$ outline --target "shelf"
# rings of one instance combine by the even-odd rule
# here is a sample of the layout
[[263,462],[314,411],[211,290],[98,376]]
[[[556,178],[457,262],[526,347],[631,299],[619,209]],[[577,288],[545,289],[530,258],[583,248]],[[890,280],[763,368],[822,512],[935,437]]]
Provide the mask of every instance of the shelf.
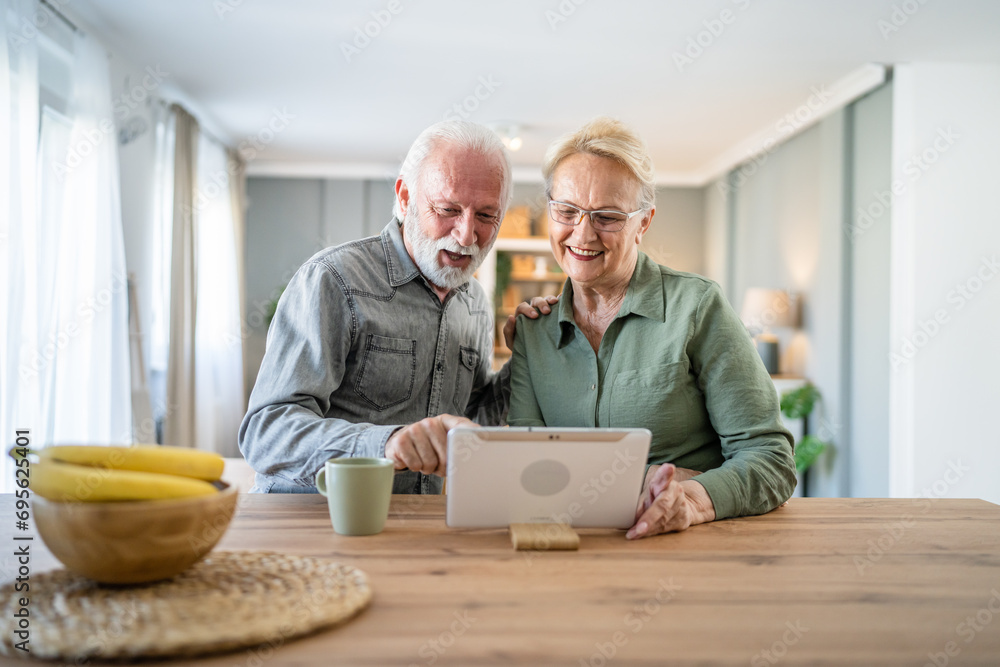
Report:
[[540,275],[534,273],[528,274],[513,274],[509,277],[511,281],[528,282],[556,282],[561,285],[566,280],[566,275],[562,273],[550,272]]
[[494,249],[502,251],[519,252],[551,252],[551,247],[548,237],[498,237],[494,244]]
[[[513,309],[504,308],[502,303],[498,303],[495,295],[496,279],[496,259],[498,251],[516,255],[533,255],[537,258],[545,258],[545,269],[555,268],[550,242],[547,236],[534,236],[532,237],[498,237],[477,272],[477,279],[482,286],[491,304],[491,310],[498,327],[502,327],[508,315]],[[531,261],[532,258],[520,258],[518,267],[520,271],[511,276],[511,284],[517,286],[521,293],[528,296],[545,291],[545,283],[557,285],[556,292],[561,290],[566,278],[565,273],[548,270],[540,274],[535,274],[534,269],[541,266],[541,262]],[[493,358],[495,371],[509,358],[510,353],[501,340],[496,340]],[[503,336],[498,329],[497,336]],[[511,257],[512,269],[514,263]]]

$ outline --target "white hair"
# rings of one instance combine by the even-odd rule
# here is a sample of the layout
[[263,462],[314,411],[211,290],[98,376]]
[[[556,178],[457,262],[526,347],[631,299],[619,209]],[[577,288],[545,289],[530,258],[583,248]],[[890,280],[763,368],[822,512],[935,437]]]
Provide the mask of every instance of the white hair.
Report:
[[[499,213],[501,218],[509,205],[512,195],[512,168],[508,153],[499,137],[489,128],[472,122],[461,120],[447,120],[436,123],[424,130],[413,143],[401,166],[399,176],[407,186],[411,196],[418,190],[424,161],[439,143],[448,143],[478,153],[487,157],[495,157],[500,163],[503,173],[503,180],[501,190],[501,209]],[[393,212],[397,220],[404,221],[406,215],[402,210],[397,196],[394,203]]]

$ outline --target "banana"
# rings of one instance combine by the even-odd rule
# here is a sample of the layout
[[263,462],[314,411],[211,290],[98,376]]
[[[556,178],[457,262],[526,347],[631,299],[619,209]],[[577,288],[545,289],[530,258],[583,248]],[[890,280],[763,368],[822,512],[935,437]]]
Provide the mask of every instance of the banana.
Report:
[[217,454],[188,448],[153,445],[113,446],[75,446],[60,445],[47,447],[37,452],[41,461],[49,460],[112,469],[175,475],[203,480],[210,482],[221,479],[224,466],[224,459]]
[[29,487],[35,493],[52,501],[95,502],[137,500],[152,500],[198,496],[218,493],[217,488],[206,481],[168,474],[122,470],[60,462],[49,457],[31,465]]

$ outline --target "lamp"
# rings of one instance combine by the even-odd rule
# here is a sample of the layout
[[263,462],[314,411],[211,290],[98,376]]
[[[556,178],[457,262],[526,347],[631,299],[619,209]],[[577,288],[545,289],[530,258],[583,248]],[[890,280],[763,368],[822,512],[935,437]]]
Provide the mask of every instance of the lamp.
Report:
[[506,148],[511,151],[517,151],[523,146],[523,141],[520,135],[521,131],[521,126],[513,122],[495,122],[486,124],[497,134]]
[[779,370],[779,354],[778,337],[769,331],[773,327],[796,327],[798,322],[797,301],[784,290],[761,288],[748,288],[745,294],[740,318],[753,336],[758,351],[769,374],[777,374]]

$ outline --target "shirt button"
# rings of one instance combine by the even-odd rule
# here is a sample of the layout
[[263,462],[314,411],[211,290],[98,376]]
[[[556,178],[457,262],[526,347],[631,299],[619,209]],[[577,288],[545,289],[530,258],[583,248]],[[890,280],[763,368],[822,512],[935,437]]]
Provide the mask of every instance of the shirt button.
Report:
[[592,384],[590,388],[591,390],[595,390],[596,388],[596,384]]
[[438,362],[436,368],[436,369],[438,372],[442,372],[444,367],[443,362]]

